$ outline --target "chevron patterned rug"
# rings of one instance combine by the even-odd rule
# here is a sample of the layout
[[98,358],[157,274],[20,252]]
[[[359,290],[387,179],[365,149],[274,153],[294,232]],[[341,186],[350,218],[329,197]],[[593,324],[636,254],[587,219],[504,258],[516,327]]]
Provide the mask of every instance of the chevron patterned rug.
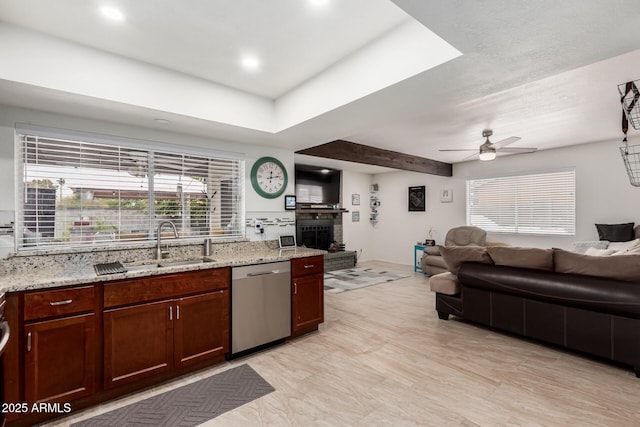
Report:
[[389,271],[369,268],[351,268],[347,269],[331,271],[324,274],[324,290],[331,293],[339,293],[352,290],[380,284],[408,277],[408,275]]
[[167,427],[182,426],[196,426],[222,414],[270,393],[275,389],[248,365],[244,364],[207,378],[98,416],[73,424],[72,427],[150,426],[162,426]]

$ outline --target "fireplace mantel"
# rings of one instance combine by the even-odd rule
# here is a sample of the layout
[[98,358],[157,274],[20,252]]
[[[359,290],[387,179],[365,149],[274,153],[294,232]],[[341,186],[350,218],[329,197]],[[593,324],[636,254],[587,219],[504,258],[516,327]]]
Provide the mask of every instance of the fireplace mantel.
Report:
[[319,214],[317,213],[332,214],[345,213],[349,212],[348,210],[344,209],[296,209],[295,213],[300,213]]

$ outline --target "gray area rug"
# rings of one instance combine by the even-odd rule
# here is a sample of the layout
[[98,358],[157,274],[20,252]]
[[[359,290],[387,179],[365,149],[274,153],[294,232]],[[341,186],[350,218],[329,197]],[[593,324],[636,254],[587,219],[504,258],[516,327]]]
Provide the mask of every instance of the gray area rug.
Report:
[[103,427],[123,426],[167,426],[195,426],[274,391],[275,389],[248,365],[244,364],[207,378],[98,416],[73,424],[72,427],[79,426]]
[[408,275],[404,274],[396,273],[384,270],[367,268],[352,268],[348,269],[338,270],[325,273],[324,278],[324,286],[326,291],[332,293],[339,293],[352,290],[380,284],[408,277]]

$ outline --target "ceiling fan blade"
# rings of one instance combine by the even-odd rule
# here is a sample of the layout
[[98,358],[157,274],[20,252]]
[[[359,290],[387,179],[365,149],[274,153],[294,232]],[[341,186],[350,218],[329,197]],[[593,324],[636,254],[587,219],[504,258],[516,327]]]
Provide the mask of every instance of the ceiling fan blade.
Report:
[[497,150],[498,153],[502,152],[503,153],[531,153],[537,151],[537,148],[514,147],[513,147],[505,147]]
[[438,151],[445,152],[462,151],[478,151],[477,147],[472,149],[441,149]]
[[517,141],[521,139],[522,138],[513,136],[508,138],[507,138],[497,142],[491,144],[492,148],[496,148],[497,149],[503,147],[504,147]]

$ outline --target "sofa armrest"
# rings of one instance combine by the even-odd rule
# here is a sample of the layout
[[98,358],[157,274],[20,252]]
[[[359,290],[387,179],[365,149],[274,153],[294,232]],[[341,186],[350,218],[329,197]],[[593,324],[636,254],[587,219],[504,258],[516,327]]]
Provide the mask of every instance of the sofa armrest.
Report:
[[440,256],[440,245],[435,245],[437,246],[426,246],[424,250],[424,253],[427,255],[431,255]]

